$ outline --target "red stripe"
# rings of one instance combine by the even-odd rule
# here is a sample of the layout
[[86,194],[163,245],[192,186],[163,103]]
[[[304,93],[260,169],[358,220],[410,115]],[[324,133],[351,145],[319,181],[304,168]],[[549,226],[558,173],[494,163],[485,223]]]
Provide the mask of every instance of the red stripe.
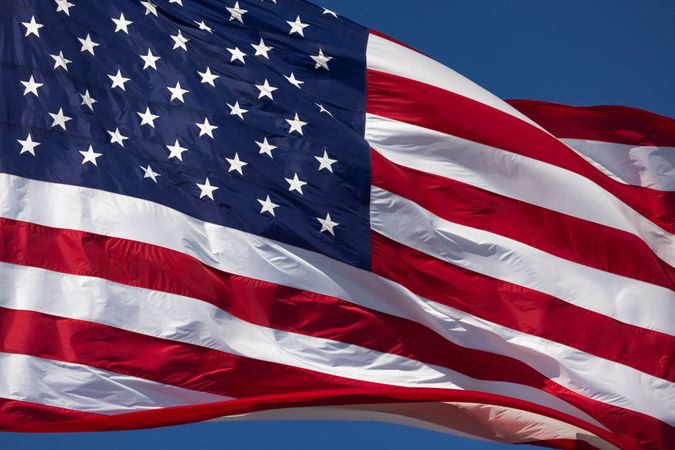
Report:
[[[546,379],[526,365],[507,357],[455,345],[419,323],[364,308],[340,299],[223,272],[210,267],[187,255],[152,245],[71,230],[63,230],[0,218],[0,242],[10,242],[23,249],[20,253],[7,246],[0,247],[0,260],[15,264],[44,268],[64,273],[96,276],[116,282],[200,299],[251,323],[286,331],[345,342],[450,368],[475,378],[505,381],[539,387]],[[448,304],[509,327],[555,340],[632,366],[659,377],[670,376],[675,378],[675,368],[663,361],[655,367],[656,362],[673,347],[675,338],[619,323],[604,316],[586,311],[541,293],[525,289],[437,261],[448,281],[434,278],[420,280],[418,284],[425,286],[425,297],[436,300],[434,291],[447,292],[445,284],[455,280],[460,283],[480,277],[483,281],[478,292],[464,293],[465,304],[452,300]],[[406,273],[386,258],[404,252],[403,264],[410,260],[423,261],[429,257],[373,233],[373,270],[390,278]],[[571,337],[558,326],[543,331],[532,324],[543,323],[529,310],[538,305],[549,314],[558,313],[561,320],[571,320],[576,314],[588,318],[577,325],[601,324],[608,331],[601,338],[587,339],[576,330],[568,327]],[[492,312],[495,293],[502,290],[510,292],[521,291],[530,301],[527,305],[511,296],[501,297],[520,306],[511,312],[512,320],[506,320],[496,313],[486,316],[484,309]],[[483,306],[471,310],[467,304]],[[470,301],[474,297],[481,299],[480,303]],[[620,351],[629,345],[630,351]]]
[[[471,376],[530,385],[566,399],[602,417],[609,406],[576,394],[558,385],[522,363],[506,357],[460,347],[448,342],[416,323],[365,309],[341,300],[223,273],[202,264],[187,255],[146,244],[71,230],[63,230],[3,219],[0,223],[0,260],[70,273],[87,274],[150,289],[165,291],[202,299],[240,315],[243,319],[280,329],[335,339],[417,359],[461,371]],[[5,321],[18,327],[17,331],[7,330],[12,337],[5,344],[17,343],[7,351],[28,353],[76,362],[158,381],[235,397],[252,396],[260,387],[236,378],[218,379],[219,361],[229,355],[214,351],[136,334],[99,325],[22,312],[45,322],[28,324],[11,315]],[[237,363],[237,374],[245,373],[249,379],[262,378],[262,389],[278,392],[297,381],[298,390],[318,389],[310,376],[298,369],[285,368],[295,380],[291,381],[273,371],[277,366],[241,358],[244,363]],[[100,341],[99,335],[106,336],[105,359],[101,353],[101,347],[88,344]],[[640,423],[640,415],[622,409],[620,415]],[[38,339],[35,335],[25,336],[25,330],[45,329]],[[130,348],[137,352],[119,359],[115,355]],[[76,348],[75,353],[64,354],[65,343]],[[145,360],[147,354],[163,355],[163,359]],[[361,385],[366,383],[345,381],[334,377],[343,384]],[[20,346],[28,344],[37,346],[32,351]],[[217,389],[222,382],[229,388],[225,391]],[[115,360],[114,366],[100,364]],[[299,380],[295,371],[306,377]],[[222,376],[237,377],[232,372]],[[208,374],[205,380],[200,374]]]
[[[71,230],[63,230],[0,218],[0,242],[12,242],[24,251],[16,252],[6,246],[0,248],[0,259],[10,263],[44,268],[64,273],[98,276],[112,281],[200,299],[250,322],[276,329],[336,340],[449,368],[478,379],[511,382],[544,389],[557,396],[562,391],[567,395],[578,396],[556,384],[525,364],[509,357],[463,347],[450,342],[421,324],[361,307],[339,299],[222,272],[207,266],[187,255],[147,244]],[[153,338],[99,325],[51,318],[44,324],[24,324],[6,312],[4,323],[15,326],[22,323],[13,336],[21,344],[29,339],[22,330],[45,329],[35,346],[51,331],[53,338],[49,340],[50,353],[30,353],[55,359],[64,359],[61,342],[82,345],[76,362],[94,366],[103,354],[116,349],[121,352],[127,345],[138,351],[139,360],[127,358],[124,363],[102,368],[184,387],[237,397],[253,394],[239,390],[218,391],[219,385],[240,387],[241,379],[209,379],[213,384],[205,383],[198,374],[218,374],[219,364],[229,368],[239,358],[216,351]],[[105,348],[86,346],[100,334],[112,340]],[[146,354],[164,354],[163,358],[151,362],[141,359]],[[10,352],[31,352],[19,347],[11,347]],[[167,364],[173,368],[165,373],[160,369]],[[183,372],[174,372],[179,367],[188,368]],[[310,381],[303,381],[309,389]],[[275,383],[270,389],[279,389]],[[290,383],[282,376],[283,383]],[[224,376],[236,376],[226,372]]]
[[0,398],[0,431],[10,431],[16,428],[36,423],[43,424],[50,424],[81,419],[91,419],[100,415],[57,407],[43,405],[24,401]]
[[[173,407],[97,418],[78,420],[56,426],[45,425],[21,427],[20,431],[61,431],[65,432],[139,429],[209,420],[220,417],[270,409],[335,405],[383,404],[391,403],[440,401],[480,403],[524,410],[562,421],[586,430],[623,449],[654,448],[666,448],[667,441],[660,439],[675,437],[675,433],[665,432],[663,436],[658,434],[628,438],[607,431],[555,410],[512,398],[472,391],[405,388],[382,388],[382,389],[310,392],[243,399],[195,406]],[[497,428],[500,422],[496,419],[494,424]]]
[[557,137],[600,141],[639,146],[666,146],[675,147],[675,119],[635,108],[620,106],[602,106],[580,107],[548,102],[525,100],[511,100],[507,102]]
[[[15,251],[10,245],[0,246],[0,260],[14,264],[43,268],[64,273],[99,277],[119,283],[200,299],[249,322],[276,329],[339,341],[450,368],[475,378],[513,382],[538,387],[547,379],[526,365],[510,358],[482,351],[471,350],[454,344],[419,323],[358,306],[340,299],[223,272],[210,267],[187,255],[148,244],[71,230],[63,230],[0,218],[0,242],[12,243],[23,251]],[[159,361],[128,360],[125,370],[142,367],[144,371],[129,374],[143,378],[160,376],[157,381],[173,384],[171,372],[164,376],[159,369],[161,365],[175,360],[178,367],[189,367],[189,373],[207,373],[216,369],[221,359],[236,361],[234,357],[216,351],[153,338],[99,325],[69,320],[19,327],[8,342],[24,342],[30,337],[25,330],[39,329],[52,330],[54,340],[49,340],[50,358],[62,359],[60,343],[71,343],[66,337],[74,334],[76,343],[84,345],[99,334],[114,338],[119,347],[82,347],[83,352],[106,352],[110,348],[123,348],[125,342],[133,343],[133,348],[144,348],[140,355],[166,352],[162,348],[177,345],[177,355],[167,355]],[[0,317],[0,325],[15,327],[20,321],[1,307],[5,318]],[[184,387],[202,390],[204,383],[195,378],[195,384],[179,384]],[[91,365],[101,355],[93,354],[81,363]],[[208,391],[214,393],[236,397],[250,394]],[[238,385],[232,381],[222,380],[223,384]],[[194,359],[199,359],[204,365],[195,364]],[[11,352],[22,352],[14,347]]]
[[410,200],[448,221],[492,232],[527,244],[559,257],[601,270],[665,287],[675,289],[675,269],[657,257],[645,243],[635,235],[496,194],[464,183],[399,165],[387,159],[374,150],[371,152],[372,170],[372,184]]
[[372,70],[367,70],[367,112],[462,138],[533,158],[572,171],[589,179],[671,233],[675,232],[675,192],[660,191],[638,186],[625,185],[609,178],[560,141],[541,130],[516,117],[471,99],[430,85],[405,78]]
[[[600,357],[628,365],[642,371],[671,381],[675,381],[675,367],[669,363],[669,356],[675,346],[675,337],[622,323],[603,315],[576,306],[546,294],[473,272],[437,259],[373,232],[371,238],[373,271],[406,287],[422,297],[439,302],[512,329],[561,343]],[[597,333],[598,328],[604,332]]]
[[[0,247],[0,260],[14,264],[43,268],[63,273],[96,276],[119,283],[200,299],[249,322],[276,329],[344,342],[449,368],[479,379],[504,381],[539,387],[548,379],[520,361],[492,353],[464,348],[451,342],[419,323],[358,306],[340,299],[218,271],[185,254],[147,244],[71,230],[63,230],[0,218],[0,242],[11,242],[23,249],[20,253],[7,246]],[[181,360],[180,355],[155,361],[158,366],[149,366],[142,361],[130,361],[126,368],[144,367],[145,372],[133,374],[143,378],[160,375],[159,364],[174,360],[198,373],[208,372],[217,366],[217,360],[230,356],[193,346],[186,346],[185,357],[190,359]],[[119,344],[133,340],[135,348],[147,348],[139,354],[151,354],[175,343],[126,332],[120,334],[108,327],[99,326],[88,334],[81,331],[79,336],[92,338],[98,334],[114,336]],[[62,331],[54,331],[54,337],[67,341],[64,327],[76,326],[67,321],[61,326],[50,325]],[[192,358],[198,358],[206,365],[197,371]],[[241,398],[242,393],[214,392]],[[180,386],[202,390],[200,382],[195,388],[192,384]],[[87,364],[97,359],[94,355],[81,363]],[[77,330],[85,330],[88,325],[77,325]],[[5,319],[8,324],[17,324],[16,320]],[[166,377],[156,381],[172,383]],[[19,328],[15,337],[25,335]],[[58,351],[60,347],[56,344],[51,351]],[[37,325],[25,329],[36,329]]]
[[[295,392],[306,392],[355,387],[378,389],[381,385],[312,374],[302,370],[279,365],[254,361],[195,346],[159,339],[93,323],[59,317],[31,311],[18,311],[0,307],[0,352],[25,354],[96,367],[106,370],[195,390],[230,396],[249,397]],[[502,361],[502,366],[497,366],[493,360],[478,357],[472,360],[477,366],[500,374],[514,372],[513,364],[525,367],[526,376],[515,376],[513,381],[507,374],[505,381],[517,382],[528,375],[534,385],[548,391],[573,398],[578,397],[579,403],[587,403],[582,397],[556,385],[517,361]],[[49,419],[39,416],[24,418],[34,425],[48,423]],[[479,352],[466,350],[470,357]],[[11,420],[6,425],[22,425]],[[437,347],[433,349],[443,354]],[[482,367],[486,362],[489,367]]]
[[314,390],[377,386],[377,384],[345,379],[303,369],[242,357],[203,347],[149,336],[95,323],[60,317],[32,311],[14,310],[0,307],[0,351],[34,356],[88,366],[184,388],[237,398]]
[[[32,311],[18,311],[0,307],[0,352],[24,354],[85,365],[189,389],[242,398],[291,392],[301,392],[352,387],[378,387],[377,383],[348,380],[285,366],[237,357],[201,347],[152,337],[94,323],[59,317]],[[426,358],[428,362],[460,369],[475,377],[522,384],[545,390],[553,395],[575,398],[580,405],[595,407],[596,403],[558,385],[521,362],[510,358],[448,344],[437,338],[426,341]],[[399,330],[400,334],[406,336],[406,330]],[[404,339],[400,346],[407,347]]]
[[[672,377],[674,372],[669,361],[673,340],[671,336],[662,335],[668,342],[656,339],[654,335],[642,333],[647,330],[620,323],[610,318],[582,309],[541,293],[465,270],[434,258],[373,232],[371,236],[373,271],[406,287],[416,294],[512,329],[562,343],[592,354],[623,363],[630,362],[662,375]],[[556,384],[541,387],[587,412],[613,431],[637,435],[661,433],[660,429],[673,429],[657,419],[646,415],[582,397]],[[644,358],[645,352],[649,352],[649,357]]]

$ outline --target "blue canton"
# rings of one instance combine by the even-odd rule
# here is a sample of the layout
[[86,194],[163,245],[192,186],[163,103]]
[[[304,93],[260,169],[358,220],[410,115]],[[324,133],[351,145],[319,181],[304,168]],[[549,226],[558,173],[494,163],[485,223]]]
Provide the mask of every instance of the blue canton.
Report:
[[90,187],[144,199],[171,207],[198,219],[249,232],[312,250],[365,269],[370,266],[370,237],[369,215],[370,169],[369,147],[363,138],[365,118],[365,53],[367,30],[323,8],[299,0],[164,0],[156,2],[123,0],[16,0],[5,2],[0,10],[0,138],[2,142],[0,171],[34,179]]

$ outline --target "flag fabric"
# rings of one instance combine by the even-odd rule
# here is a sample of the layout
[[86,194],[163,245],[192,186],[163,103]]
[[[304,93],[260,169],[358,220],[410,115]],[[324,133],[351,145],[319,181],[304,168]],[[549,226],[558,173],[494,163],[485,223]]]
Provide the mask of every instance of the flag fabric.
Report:
[[300,0],[109,0],[9,0],[0,9],[0,426],[5,431],[90,431],[152,427],[209,419],[320,418],[383,420],[484,439],[565,448],[668,448],[675,440],[675,294],[675,120],[631,108],[609,107],[581,108],[531,101],[504,102],[431,58],[325,9]]

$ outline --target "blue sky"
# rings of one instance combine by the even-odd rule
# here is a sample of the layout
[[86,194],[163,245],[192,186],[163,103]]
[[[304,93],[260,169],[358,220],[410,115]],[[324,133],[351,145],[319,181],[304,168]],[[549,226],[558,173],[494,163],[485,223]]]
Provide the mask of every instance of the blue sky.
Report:
[[[317,2],[353,20],[403,41],[453,68],[503,98],[524,98],[563,102],[576,105],[619,104],[638,107],[675,117],[675,3],[671,0],[566,0],[562,1],[512,0],[326,0]],[[255,423],[200,424],[146,431],[97,434],[30,435],[0,434],[0,448],[16,450],[25,449],[144,449],[256,450],[419,449],[431,450],[455,448],[476,449],[497,449],[505,446],[468,441],[430,432],[382,424],[331,422],[261,422]]]
[[371,28],[385,33],[418,49],[449,66],[502,98],[522,98],[554,101],[577,105],[618,104],[639,107],[675,118],[675,0],[561,0],[555,1],[519,0],[325,0],[319,3]]

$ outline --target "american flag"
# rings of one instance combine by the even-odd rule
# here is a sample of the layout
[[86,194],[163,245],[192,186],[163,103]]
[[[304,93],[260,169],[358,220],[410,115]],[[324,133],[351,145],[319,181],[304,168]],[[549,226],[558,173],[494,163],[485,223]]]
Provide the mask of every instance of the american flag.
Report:
[[675,120],[627,107],[578,108],[532,101],[504,102],[431,58],[316,5],[299,0],[20,0],[7,0],[0,11],[0,429],[10,431],[91,431],[150,427],[213,419],[232,420],[275,417],[354,418],[389,421],[496,441],[566,448],[666,448],[675,442],[675,294]]

